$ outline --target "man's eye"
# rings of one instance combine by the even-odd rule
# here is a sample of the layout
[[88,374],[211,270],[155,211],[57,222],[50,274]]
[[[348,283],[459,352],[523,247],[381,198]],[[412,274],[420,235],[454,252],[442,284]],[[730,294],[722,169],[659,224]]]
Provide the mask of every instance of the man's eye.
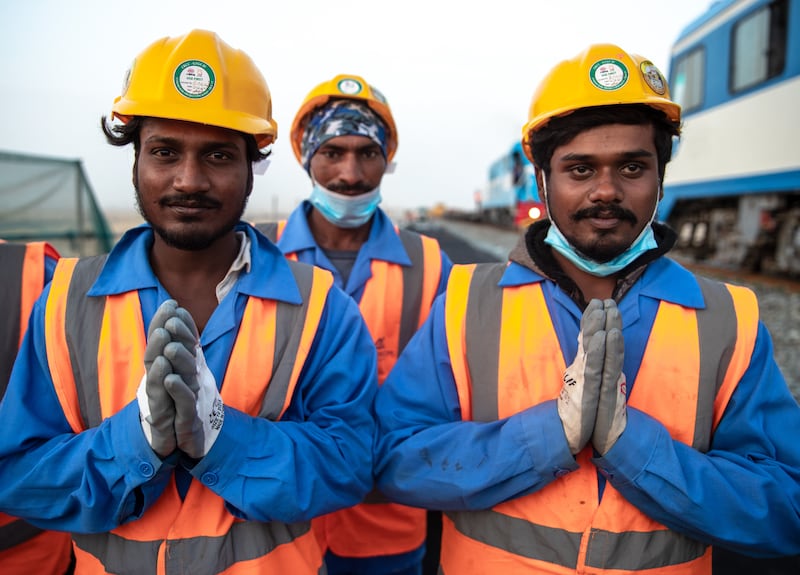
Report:
[[577,166],[573,166],[570,170],[574,175],[583,176],[589,174],[591,170],[590,169],[589,167],[583,165],[579,165]]
[[636,164],[628,164],[623,167],[623,172],[629,175],[633,175],[641,173],[643,169],[642,165]]

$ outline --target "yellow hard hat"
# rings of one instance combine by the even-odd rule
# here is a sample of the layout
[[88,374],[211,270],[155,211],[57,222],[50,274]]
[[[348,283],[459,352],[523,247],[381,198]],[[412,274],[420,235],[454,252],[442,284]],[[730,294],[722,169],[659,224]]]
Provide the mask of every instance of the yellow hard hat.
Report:
[[663,111],[671,121],[680,122],[681,107],[671,100],[666,80],[657,67],[650,61],[638,55],[629,53],[612,44],[594,44],[575,57],[558,63],[541,81],[533,96],[529,112],[529,118],[522,131],[522,144],[528,158],[533,161],[530,149],[530,140],[533,134],[546,125],[551,118],[568,114],[582,108],[607,105],[632,104],[643,104]]
[[386,148],[386,161],[390,163],[397,149],[398,141],[397,130],[387,101],[383,94],[373,86],[369,85],[362,77],[355,75],[337,75],[333,79],[323,82],[310,91],[301,105],[293,121],[290,135],[293,151],[299,162],[303,163],[301,148],[307,118],[313,110],[324,105],[332,99],[344,99],[363,100],[386,124],[387,135]]
[[133,116],[145,116],[188,121],[231,129],[255,136],[259,148],[265,148],[277,138],[277,125],[272,116],[271,94],[263,76],[249,56],[240,50],[234,49],[211,31],[193,30],[185,35],[158,39],[137,56],[127,73],[122,95],[116,98],[112,107],[112,116],[125,123]]

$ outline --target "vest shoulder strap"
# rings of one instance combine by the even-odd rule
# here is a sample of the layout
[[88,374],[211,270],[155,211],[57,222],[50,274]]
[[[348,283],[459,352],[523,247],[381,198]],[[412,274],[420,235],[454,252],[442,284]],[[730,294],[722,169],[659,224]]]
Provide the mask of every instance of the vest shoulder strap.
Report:
[[441,252],[438,243],[435,239],[404,229],[399,229],[398,234],[412,263],[411,267],[403,267],[403,297],[401,322],[399,340],[399,351],[402,351],[410,339],[426,319],[437,293],[438,287],[441,280],[442,264]]
[[14,317],[0,323],[0,397],[4,396],[10,375],[12,366],[18,350],[22,332],[22,324],[24,313],[22,301],[23,297],[22,279],[25,263],[26,249],[24,245],[3,243],[0,247],[0,270],[3,270],[3,276],[0,282],[0,300],[8,313],[13,313]]
[[279,222],[262,222],[254,224],[254,227],[274,243],[279,239],[278,229],[279,227]]
[[[74,431],[78,432],[102,420],[99,397],[90,391],[93,382],[95,390],[98,376],[97,353],[106,301],[104,297],[87,297],[87,292],[97,278],[107,258],[106,254],[82,259],[66,258],[59,260],[52,282],[46,309],[46,344],[48,360],[54,385],[68,420]],[[76,382],[90,382],[85,385],[75,385]]]
[[448,345],[462,413],[462,420],[473,420],[472,381],[485,382],[489,388],[496,387],[498,372],[500,333],[500,323],[504,291],[497,285],[506,269],[506,263],[455,265],[448,281],[445,312]]
[[[711,434],[718,424],[737,385],[750,363],[758,331],[759,313],[757,298],[750,289],[697,276],[707,306],[697,311],[699,336],[701,344],[700,381],[708,383],[708,389],[701,389],[698,401],[698,423],[694,447],[705,452],[710,444]],[[702,408],[705,419],[704,425],[700,427],[700,412]]]
[[260,416],[273,420],[278,420],[288,407],[317,331],[329,290],[333,284],[333,277],[331,273],[323,269],[287,259],[301,293],[303,304],[297,305],[279,301],[276,314],[276,337],[273,361],[273,370],[265,396]]

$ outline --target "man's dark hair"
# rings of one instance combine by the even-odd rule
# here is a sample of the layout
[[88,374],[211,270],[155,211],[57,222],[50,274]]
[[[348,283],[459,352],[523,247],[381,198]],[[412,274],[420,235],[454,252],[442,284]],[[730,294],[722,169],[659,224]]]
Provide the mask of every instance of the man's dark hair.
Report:
[[[134,186],[138,181],[137,170],[140,148],[140,134],[142,126],[148,116],[134,116],[126,123],[113,123],[105,116],[101,116],[101,128],[108,142],[115,146],[125,146],[132,143],[134,147],[134,162],[133,166],[134,180]],[[253,190],[253,163],[263,160],[271,154],[271,147],[266,153],[258,148],[254,135],[239,132],[244,138],[246,145],[246,152],[248,160],[248,176],[247,185],[248,193]]]
[[[140,140],[139,136],[143,122],[148,118],[144,116],[134,116],[126,123],[111,123],[106,116],[102,116],[101,121],[101,128],[107,140],[111,145],[118,146],[123,146],[133,143],[136,158],[138,158],[140,144]],[[249,134],[241,133],[245,140],[248,159],[251,162],[257,162],[264,159],[270,155],[271,150],[263,152],[258,148],[255,137]]]
[[671,121],[664,112],[643,104],[621,104],[581,108],[567,115],[551,118],[547,124],[532,136],[530,145],[535,165],[544,172],[545,177],[549,177],[551,169],[550,162],[555,149],[571,141],[579,134],[588,129],[610,124],[639,125],[651,124],[654,128],[654,142],[657,153],[659,178],[663,182],[666,165],[671,160],[672,146],[672,137],[680,135],[680,123]]

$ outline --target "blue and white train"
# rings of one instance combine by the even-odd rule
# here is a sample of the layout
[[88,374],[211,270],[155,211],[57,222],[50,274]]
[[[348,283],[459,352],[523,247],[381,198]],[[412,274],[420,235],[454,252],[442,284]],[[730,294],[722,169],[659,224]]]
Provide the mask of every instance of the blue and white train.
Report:
[[718,0],[704,14],[686,27],[672,46],[669,70],[671,95],[683,108],[683,134],[673,149],[673,161],[668,165],[658,218],[669,223],[679,234],[678,249],[694,260],[751,271],[800,275],[800,0]]
[[521,142],[517,141],[511,147],[508,152],[493,162],[489,167],[488,184],[484,197],[480,198],[479,220],[502,227],[524,227],[546,215],[544,203],[540,200],[533,167],[522,150]]

